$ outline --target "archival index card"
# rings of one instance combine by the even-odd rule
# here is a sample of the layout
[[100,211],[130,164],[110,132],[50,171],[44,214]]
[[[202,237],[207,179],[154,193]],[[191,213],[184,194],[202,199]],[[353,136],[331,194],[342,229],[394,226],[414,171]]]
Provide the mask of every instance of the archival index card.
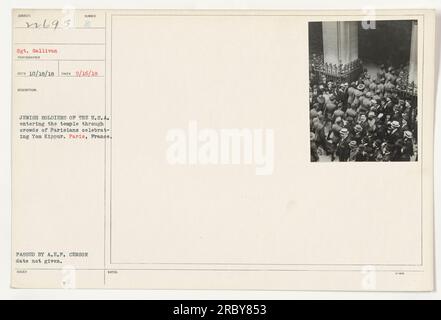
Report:
[[46,10],[18,9],[13,11],[13,96],[12,107],[13,167],[13,223],[12,286],[16,288],[100,288],[429,291],[433,289],[433,148],[435,17],[433,10],[378,11],[368,17],[359,11],[162,11],[136,10]]

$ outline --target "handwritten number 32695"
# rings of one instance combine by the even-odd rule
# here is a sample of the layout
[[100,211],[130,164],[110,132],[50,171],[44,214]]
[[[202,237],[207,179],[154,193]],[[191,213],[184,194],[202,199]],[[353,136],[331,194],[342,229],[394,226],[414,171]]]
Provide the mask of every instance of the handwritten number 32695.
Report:
[[72,21],[71,19],[67,19],[62,21],[57,19],[53,20],[44,19],[43,21],[39,22],[26,22],[26,28],[33,29],[53,29],[55,30],[61,28],[68,28],[72,27]]

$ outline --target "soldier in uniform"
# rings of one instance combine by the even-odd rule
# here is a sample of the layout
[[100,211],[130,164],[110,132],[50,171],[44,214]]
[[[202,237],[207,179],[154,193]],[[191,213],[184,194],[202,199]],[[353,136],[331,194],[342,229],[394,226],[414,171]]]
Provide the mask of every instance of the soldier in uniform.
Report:
[[311,132],[310,135],[310,153],[311,160],[312,162],[316,162],[319,161],[318,149],[315,140],[315,134]]
[[344,128],[342,128],[339,133],[340,133],[340,141],[338,142],[336,154],[338,157],[340,162],[347,162],[350,156],[350,149],[349,145],[350,141],[349,137],[349,133],[348,129]]
[[414,152],[413,147],[414,149],[413,137],[412,132],[408,131],[404,131],[404,138],[401,151],[401,157],[400,161],[411,161],[411,159],[414,155]]
[[358,149],[357,145],[357,141],[353,140],[349,142],[350,153],[348,161],[356,161],[356,158],[359,150]]
[[401,139],[402,135],[402,134],[400,131],[400,123],[397,121],[392,121],[391,123],[389,132],[387,134],[386,138],[387,142],[391,145],[395,145],[398,140]]

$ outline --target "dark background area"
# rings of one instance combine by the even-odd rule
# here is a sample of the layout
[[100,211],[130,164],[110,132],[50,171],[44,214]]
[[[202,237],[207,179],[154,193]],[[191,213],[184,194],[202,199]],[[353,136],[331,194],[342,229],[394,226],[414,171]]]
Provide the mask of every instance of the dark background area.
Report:
[[[409,62],[411,36],[412,28],[412,21],[408,20],[399,20],[395,21],[376,21],[376,29],[363,29],[360,21],[359,26],[358,34],[359,40],[359,58],[365,62],[369,61],[378,64],[384,63],[390,65],[398,66]],[[309,53],[323,54],[322,22],[311,22],[309,25]]]
[[323,40],[322,27],[322,23],[320,22],[310,22],[309,25],[309,54],[311,55],[312,53],[319,54],[323,54]]

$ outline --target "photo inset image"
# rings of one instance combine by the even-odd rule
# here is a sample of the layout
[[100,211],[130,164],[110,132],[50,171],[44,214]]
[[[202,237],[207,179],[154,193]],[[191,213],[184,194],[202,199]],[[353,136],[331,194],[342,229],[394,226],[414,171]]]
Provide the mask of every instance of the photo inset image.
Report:
[[311,162],[384,161],[418,161],[418,124],[417,87],[418,23],[412,20],[398,20],[396,21],[373,21],[368,23],[360,21],[330,21],[309,23],[309,69],[310,75],[309,98]]

